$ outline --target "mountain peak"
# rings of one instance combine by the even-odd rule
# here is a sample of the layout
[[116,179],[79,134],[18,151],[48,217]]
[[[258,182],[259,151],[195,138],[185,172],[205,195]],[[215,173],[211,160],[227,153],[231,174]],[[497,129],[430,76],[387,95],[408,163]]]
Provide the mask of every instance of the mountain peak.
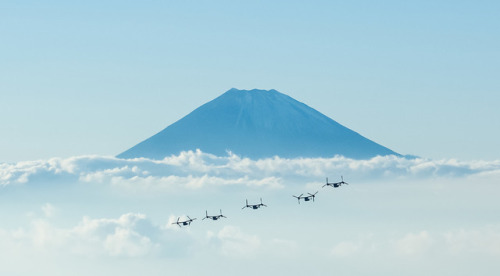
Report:
[[255,89],[247,90],[243,89],[231,88],[231,89],[222,94],[221,97],[226,96],[231,96],[240,97],[244,96],[249,97],[268,97],[270,96],[285,95],[273,89],[267,90],[259,89]]
[[360,159],[370,158],[379,155],[400,155],[376,143],[343,126],[312,108],[292,98],[273,89],[269,90],[254,89],[250,90],[241,90],[232,88],[213,100],[201,106],[183,118],[151,137],[117,156],[123,158],[145,157],[160,159],[182,151],[199,149],[206,152],[218,155],[224,155],[229,151],[245,157],[256,158],[271,157],[277,155],[283,157],[330,157],[337,155]]
[[253,89],[249,90],[243,89],[232,88],[226,92],[235,92],[252,93],[267,93],[265,92],[272,93],[280,93],[274,89],[267,90],[261,89]]

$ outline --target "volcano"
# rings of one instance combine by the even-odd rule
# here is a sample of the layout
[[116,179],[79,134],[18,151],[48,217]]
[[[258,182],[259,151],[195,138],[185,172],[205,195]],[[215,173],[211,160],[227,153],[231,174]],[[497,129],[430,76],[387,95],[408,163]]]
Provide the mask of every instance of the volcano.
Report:
[[239,90],[233,88],[211,101],[199,107],[181,119],[149,138],[118,155],[117,158],[132,158],[143,157],[155,159],[162,159],[169,156],[178,154],[182,151],[199,149],[204,152],[221,156],[226,155],[229,151],[240,156],[255,159],[277,156],[286,158],[309,157],[331,157],[338,155],[356,159],[367,159],[380,155],[401,155],[368,139],[345,127],[314,109],[290,97],[275,90]]

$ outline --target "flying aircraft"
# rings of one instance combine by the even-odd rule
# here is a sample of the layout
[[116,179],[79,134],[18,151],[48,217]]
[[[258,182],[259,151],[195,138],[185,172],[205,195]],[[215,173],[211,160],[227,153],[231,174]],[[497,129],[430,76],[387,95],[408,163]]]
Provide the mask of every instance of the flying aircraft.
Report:
[[343,184],[349,185],[348,184],[348,183],[343,181],[343,176],[341,176],[341,180],[340,182],[330,183],[328,182],[328,178],[326,178],[326,184],[322,186],[324,187],[327,186],[331,186],[335,188],[337,188],[341,186]]
[[298,201],[299,205],[300,203],[300,199],[303,199],[305,201],[310,201],[312,199],[313,203],[315,197],[318,192],[317,190],[317,192],[313,194],[309,193],[308,192],[309,196],[301,196],[304,194],[302,194],[298,196],[294,196],[294,195],[292,196],[298,199]]
[[187,215],[188,219],[189,220],[181,221],[180,222],[180,217],[178,217],[177,222],[172,223],[172,224],[176,224],[180,227],[182,226],[186,226],[190,225],[192,221],[196,220],[196,218],[192,219],[188,216]]
[[246,200],[246,205],[241,209],[247,208],[258,209],[263,206],[266,207],[268,206],[262,203],[262,198],[260,198],[260,202],[261,202],[260,204],[250,205],[248,204],[248,200]]
[[206,219],[206,218],[210,219],[214,220],[218,220],[220,218],[228,218],[226,217],[223,215],[222,216],[222,212],[220,209],[220,215],[209,216],[208,213],[208,211],[206,211],[206,217],[205,216],[202,220]]

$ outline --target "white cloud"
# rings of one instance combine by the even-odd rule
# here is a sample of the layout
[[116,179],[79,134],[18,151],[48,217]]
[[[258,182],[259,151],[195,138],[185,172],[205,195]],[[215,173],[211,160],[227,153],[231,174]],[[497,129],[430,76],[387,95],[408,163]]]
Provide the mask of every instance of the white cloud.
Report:
[[130,257],[141,256],[145,255],[152,251],[155,246],[149,238],[145,236],[142,236],[136,232],[130,229],[118,227],[113,234],[107,236],[104,242],[104,246],[106,250],[110,255],[115,256],[126,256]]
[[20,228],[11,232],[12,238],[17,241],[34,247],[43,250],[53,250],[82,255],[92,256],[99,255],[111,256],[132,257],[144,256],[156,252],[159,248],[161,243],[155,233],[163,231],[160,227],[155,226],[150,223],[143,214],[128,213],[123,215],[116,219],[109,219],[105,218],[97,219],[92,219],[88,217],[84,217],[75,227],[63,228],[55,226],[47,220],[38,218],[32,220],[29,227]]
[[[359,235],[358,239],[349,240],[345,240],[337,242],[333,247],[331,251],[332,256],[337,257],[345,258],[352,257],[356,258],[362,255],[368,255],[375,252],[378,249],[380,249],[381,240],[376,241],[372,233],[366,233]],[[385,241],[381,244],[388,242]]]
[[360,239],[340,241],[335,244],[331,250],[332,256],[339,257],[348,257],[357,258],[363,256],[407,257],[412,258],[418,257],[423,258],[426,256],[446,258],[480,256],[500,257],[500,227],[497,225],[484,227],[464,229],[457,229],[432,233],[426,230],[415,232],[409,232],[402,235],[393,234],[385,237],[374,238],[372,235],[361,236]]
[[258,252],[261,247],[261,241],[258,236],[254,235],[247,234],[241,231],[240,227],[230,226],[225,226],[217,235],[217,239],[221,244],[220,248],[223,255],[230,257],[248,257],[255,256]]
[[404,255],[415,255],[424,253],[430,249],[434,242],[430,235],[427,231],[422,231],[418,233],[409,233],[400,239],[395,241],[395,245],[396,251]]
[[45,216],[49,218],[54,216],[56,212],[56,209],[52,204],[48,203],[47,203],[42,206],[42,210]]
[[260,179],[251,179],[247,176],[243,176],[238,178],[226,178],[214,176],[204,175],[196,177],[192,175],[182,176],[171,175],[162,177],[150,176],[143,177],[139,176],[134,176],[130,178],[126,178],[121,176],[112,177],[108,180],[113,186],[133,191],[147,190],[158,191],[169,191],[181,188],[190,189],[199,189],[205,187],[218,187],[240,185],[250,187],[266,187],[272,189],[282,189],[284,186],[281,179],[274,177],[267,177]]
[[462,229],[447,232],[443,234],[447,246],[450,253],[455,254],[481,253],[494,256],[500,257],[500,227],[496,226],[490,226],[477,229],[468,230]]
[[86,183],[112,183],[126,187],[137,186],[156,189],[178,187],[193,189],[214,186],[243,185],[256,187],[261,186],[273,189],[283,188],[283,182],[311,182],[314,178],[322,182],[325,177],[337,178],[341,175],[355,176],[357,180],[370,179],[452,177],[458,177],[479,174],[498,174],[500,170],[500,161],[481,161],[461,162],[453,159],[447,160],[408,159],[391,156],[380,156],[367,160],[356,160],[338,156],[330,158],[303,158],[289,159],[277,157],[257,160],[253,160],[230,154],[226,156],[216,156],[198,151],[186,152],[160,160],[154,160],[143,158],[129,159],[101,156],[86,156],[22,162],[12,164],[0,163],[0,185],[25,184],[40,181],[80,181]]
[[[493,223],[498,206],[496,198],[500,173],[500,162],[410,159],[392,157],[378,157],[368,160],[354,160],[341,157],[284,159],[277,157],[260,160],[253,160],[231,155],[219,157],[197,151],[157,160],[141,158],[125,160],[112,157],[88,156],[43,160],[0,165],[0,181],[4,197],[4,226],[0,227],[0,243],[8,252],[17,251],[22,260],[28,251],[32,256],[65,255],[116,262],[130,258],[171,266],[179,260],[185,264],[211,256],[204,263],[223,262],[232,263],[235,267],[250,260],[264,264],[275,263],[274,270],[280,272],[280,264],[295,263],[295,274],[304,274],[309,267],[303,263],[325,262],[322,271],[329,272],[331,258],[339,258],[346,272],[351,264],[361,261],[377,269],[380,261],[393,258],[405,265],[417,265],[415,261],[452,263],[455,257],[472,263],[482,259],[486,264],[500,255],[500,229],[496,227],[480,227],[486,223]],[[324,189],[314,204],[298,205],[292,194],[316,191],[328,176],[331,182],[340,179],[341,174],[351,185],[339,190]],[[169,211],[195,216],[204,213],[207,208],[213,212],[221,208],[228,219],[214,223],[198,220],[189,228],[170,224],[178,218]],[[241,211],[246,196],[255,203],[261,196],[269,207],[257,212]],[[161,218],[156,225],[148,217]]]

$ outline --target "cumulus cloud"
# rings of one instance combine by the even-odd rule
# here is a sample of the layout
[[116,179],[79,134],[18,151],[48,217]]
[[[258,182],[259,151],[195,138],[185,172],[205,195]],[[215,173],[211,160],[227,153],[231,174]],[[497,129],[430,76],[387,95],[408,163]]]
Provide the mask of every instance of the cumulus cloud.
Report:
[[[76,226],[67,228],[57,227],[47,220],[42,218],[36,218],[31,221],[29,227],[22,227],[10,232],[13,240],[38,249],[47,250],[57,250],[73,254],[93,256],[98,255],[124,257],[137,257],[155,253],[160,249],[162,244],[161,235],[157,234],[166,230],[154,225],[147,219],[145,215],[136,213],[129,213],[121,215],[119,218],[105,218],[93,219],[85,216]],[[45,205],[41,208],[45,211],[48,205]]]
[[[179,227],[174,224],[179,216],[171,215],[166,223],[162,225],[153,224],[143,213],[127,213],[115,218],[93,218],[85,216],[73,226],[61,227],[56,225],[54,221],[44,216],[31,218],[28,225],[12,230],[0,228],[0,242],[4,240],[10,240],[14,247],[21,246],[30,251],[34,250],[40,252],[54,252],[89,257],[113,257],[128,258],[174,256],[185,255],[187,247],[193,246],[195,251],[200,251],[206,248],[207,241],[220,256],[241,259],[253,258],[263,254],[284,257],[289,256],[298,250],[296,242],[279,238],[264,240],[256,234],[251,234],[244,231],[239,226],[226,225],[216,232],[208,231],[205,239],[196,238],[189,227]],[[40,208],[45,212],[48,206],[55,209],[51,204],[47,203]]]
[[278,157],[254,160],[230,154],[226,156],[216,156],[198,151],[185,152],[159,160],[145,159],[147,158],[122,159],[106,156],[83,156],[67,158],[54,158],[47,160],[0,164],[0,185],[28,184],[33,182],[78,181],[85,183],[110,183],[117,186],[129,187],[143,187],[149,189],[166,189],[179,188],[194,189],[217,186],[243,185],[253,187],[266,187],[272,189],[280,189],[284,187],[284,182],[310,181],[312,179],[322,179],[326,176],[339,177],[340,175],[355,176],[358,180],[367,179],[408,178],[460,177],[478,174],[500,174],[500,161],[480,161],[462,162],[453,159],[447,160],[409,159],[393,156],[380,156],[367,160],[356,160],[338,156],[330,158],[304,158],[288,159]]
[[[81,249],[84,242],[89,242],[93,245],[100,244],[103,251],[112,256],[125,256],[132,257],[145,255],[153,251],[159,244],[155,243],[153,235],[155,227],[147,220],[145,215],[141,214],[128,213],[122,215],[117,219],[92,219],[88,217],[84,217],[82,221],[74,228],[67,230],[68,234],[73,241],[78,244]],[[153,230],[153,233],[147,230]]]

